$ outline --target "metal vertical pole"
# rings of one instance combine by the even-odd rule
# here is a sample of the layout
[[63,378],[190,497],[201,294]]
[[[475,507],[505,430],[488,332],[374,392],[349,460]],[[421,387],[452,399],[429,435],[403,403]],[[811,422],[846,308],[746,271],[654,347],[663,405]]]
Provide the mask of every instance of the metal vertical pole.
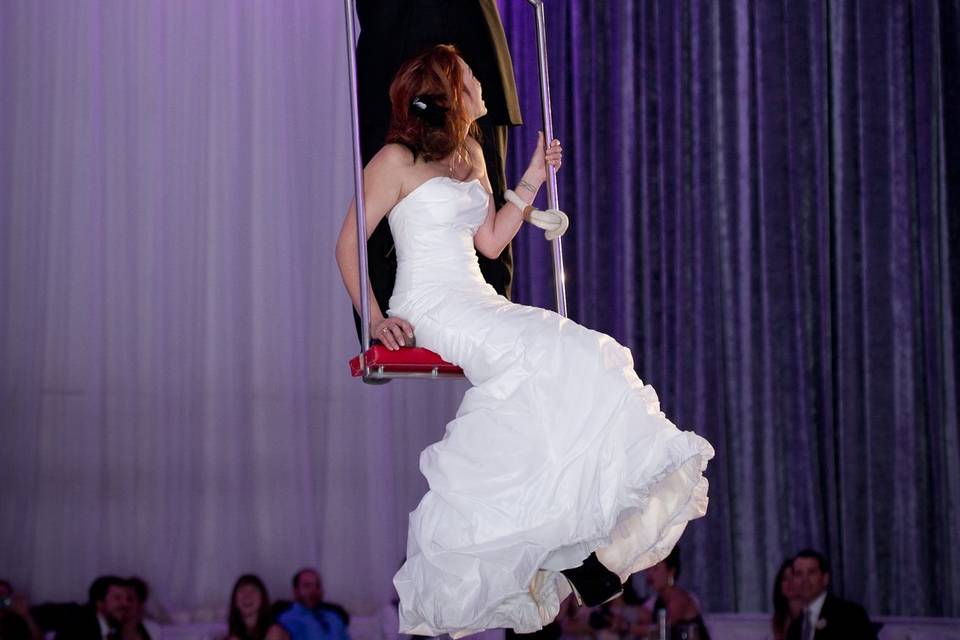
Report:
[[[539,68],[541,102],[545,142],[549,144],[554,138],[547,55],[544,9],[542,0],[528,0],[535,10],[537,43]],[[561,238],[559,237],[552,241],[555,292],[557,311],[561,316],[567,317],[565,285]],[[559,208],[558,199],[558,190],[555,167],[547,165],[547,198],[548,208]]]
[[348,69],[350,97],[353,151],[354,157],[355,201],[360,287],[360,308],[362,351],[360,355],[361,368],[366,372],[365,355],[371,344],[369,299],[368,295],[369,279],[366,233],[362,153],[360,143],[360,133],[355,45],[356,41],[354,25],[354,0],[345,0],[345,11]]

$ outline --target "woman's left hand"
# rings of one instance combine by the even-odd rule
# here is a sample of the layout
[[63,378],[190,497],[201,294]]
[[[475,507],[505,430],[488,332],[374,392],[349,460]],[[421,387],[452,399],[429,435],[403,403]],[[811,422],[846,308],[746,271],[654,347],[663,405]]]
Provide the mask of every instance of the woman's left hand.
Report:
[[402,347],[415,345],[415,339],[413,326],[405,320],[394,316],[391,316],[377,320],[371,321],[371,334],[374,339],[378,339],[383,344],[390,350],[397,350]]
[[533,153],[528,170],[525,176],[529,176],[541,183],[546,180],[547,172],[547,165],[552,166],[557,170],[561,169],[562,161],[562,147],[559,139],[554,139],[548,147],[544,143],[544,135],[542,131],[538,133],[537,145]]

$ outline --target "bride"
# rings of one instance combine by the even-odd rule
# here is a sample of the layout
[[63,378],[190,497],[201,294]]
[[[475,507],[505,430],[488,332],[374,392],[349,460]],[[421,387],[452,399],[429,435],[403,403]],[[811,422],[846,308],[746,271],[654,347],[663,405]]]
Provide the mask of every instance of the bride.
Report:
[[[442,439],[421,453],[420,468],[430,487],[409,520],[407,559],[393,580],[400,599],[400,632],[410,634],[459,636],[502,626],[522,633],[535,631],[554,619],[571,589],[579,602],[592,607],[620,594],[623,579],[666,558],[690,520],[704,515],[707,505],[707,481],[702,474],[714,452],[707,440],[678,429],[661,412],[655,391],[636,376],[630,351],[606,335],[587,329],[550,311],[510,303],[482,279],[475,252],[495,258],[513,238],[525,219],[556,235],[566,224],[560,212],[540,212],[529,207],[546,178],[546,165],[561,167],[563,149],[556,139],[545,145],[542,134],[525,173],[503,207],[495,209],[474,122],[485,113],[481,86],[454,48],[441,44],[404,63],[390,87],[392,114],[387,143],[364,169],[367,236],[386,215],[397,250],[397,279],[386,315],[372,296],[371,334],[392,350],[415,342],[461,367],[472,385]],[[351,205],[337,241],[336,255],[347,292],[359,308],[360,292],[356,226]]]

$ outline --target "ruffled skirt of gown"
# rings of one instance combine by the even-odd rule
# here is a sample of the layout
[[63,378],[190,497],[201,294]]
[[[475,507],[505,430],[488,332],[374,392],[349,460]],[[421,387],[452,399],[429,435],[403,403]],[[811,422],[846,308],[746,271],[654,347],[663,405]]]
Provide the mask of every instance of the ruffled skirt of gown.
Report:
[[414,323],[419,344],[460,365],[472,384],[442,440],[422,451],[419,466],[430,488],[409,519],[407,560],[393,580],[400,597],[400,632],[424,635],[451,634],[456,637],[490,628],[511,628],[519,632],[535,631],[554,619],[570,587],[558,570],[576,566],[592,551],[622,579],[663,559],[672,549],[689,521],[706,513],[708,482],[702,473],[715,452],[707,441],[692,432],[678,430],[661,412],[654,388],[643,384],[634,371],[631,352],[609,337],[581,326],[550,311],[510,303],[484,284],[465,287],[435,287],[393,296],[390,312]]

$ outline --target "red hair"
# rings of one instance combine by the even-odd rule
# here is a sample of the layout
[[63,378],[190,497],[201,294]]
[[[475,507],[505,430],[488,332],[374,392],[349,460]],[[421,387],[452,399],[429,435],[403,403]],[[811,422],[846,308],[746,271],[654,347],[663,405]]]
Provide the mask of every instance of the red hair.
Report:
[[422,157],[424,161],[440,160],[455,152],[463,153],[466,137],[476,133],[476,126],[468,112],[464,97],[463,74],[457,49],[451,45],[436,45],[404,63],[392,81],[389,92],[392,106],[390,125],[386,142],[400,144],[411,150],[415,158]]

